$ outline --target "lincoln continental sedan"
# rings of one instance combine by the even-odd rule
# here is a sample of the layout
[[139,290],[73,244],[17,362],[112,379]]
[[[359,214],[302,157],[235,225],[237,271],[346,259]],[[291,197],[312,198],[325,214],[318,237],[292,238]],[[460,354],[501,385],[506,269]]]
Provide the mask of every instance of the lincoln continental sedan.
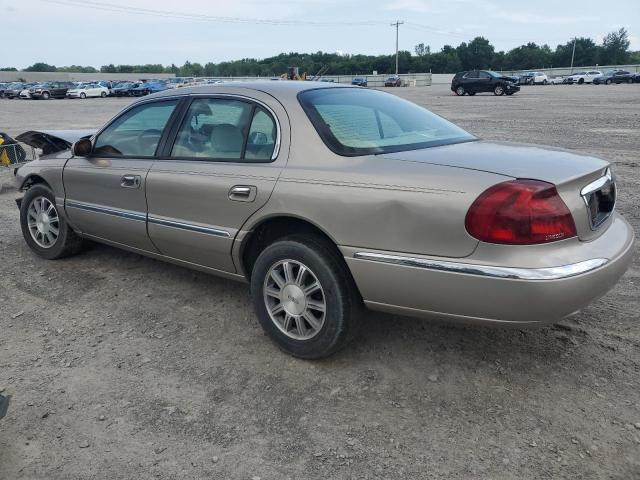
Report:
[[349,342],[367,309],[409,316],[518,327],[541,325],[571,315],[611,289],[628,267],[633,253],[634,231],[615,209],[617,191],[614,170],[606,160],[554,148],[484,141],[423,108],[389,93],[344,85],[309,82],[251,82],[214,85],[165,91],[133,103],[95,132],[26,132],[20,138],[43,149],[43,156],[17,170],[21,227],[26,243],[38,256],[52,260],[78,253],[88,239],[187,267],[249,283],[257,318],[268,335],[283,351],[308,360],[328,356]]

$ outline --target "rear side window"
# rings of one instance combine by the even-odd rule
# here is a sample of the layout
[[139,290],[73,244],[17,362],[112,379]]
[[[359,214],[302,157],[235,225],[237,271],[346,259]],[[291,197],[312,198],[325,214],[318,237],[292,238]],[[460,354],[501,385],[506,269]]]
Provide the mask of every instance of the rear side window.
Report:
[[328,88],[303,91],[298,95],[299,101],[321,138],[330,149],[340,155],[350,156],[365,155],[411,150],[474,140],[475,137],[442,118],[417,105],[393,95],[374,90],[368,90],[352,88]]
[[154,156],[165,127],[179,100],[170,100],[145,104],[131,109],[111,123],[97,138],[94,147],[93,154],[97,155],[118,156]]
[[263,108],[246,101],[222,98],[199,98],[193,100],[179,130],[171,152],[171,157],[176,158],[227,161],[251,161],[258,162],[271,160],[277,140],[277,131],[275,121]]
[[473,72],[469,72],[463,77],[466,78],[478,78],[478,72],[476,71],[471,71]]

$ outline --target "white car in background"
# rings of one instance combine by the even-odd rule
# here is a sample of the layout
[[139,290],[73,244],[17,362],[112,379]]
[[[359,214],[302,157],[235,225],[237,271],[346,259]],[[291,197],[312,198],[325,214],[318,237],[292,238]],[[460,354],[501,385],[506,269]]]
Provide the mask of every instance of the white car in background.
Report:
[[109,94],[109,89],[105,87],[98,84],[83,84],[75,88],[68,90],[67,95],[68,98],[79,98],[83,99],[91,97],[99,97],[106,98]]
[[548,83],[554,85],[566,83],[566,81],[565,77],[561,76],[554,76],[556,77],[548,78]]
[[32,98],[30,93],[29,90],[29,89],[33,87],[29,87],[24,89],[20,91],[19,98],[21,99],[30,99]]
[[593,71],[588,71],[578,72],[567,77],[568,83],[576,83],[580,84],[587,83],[593,83],[593,79],[603,75],[601,71],[591,70]]

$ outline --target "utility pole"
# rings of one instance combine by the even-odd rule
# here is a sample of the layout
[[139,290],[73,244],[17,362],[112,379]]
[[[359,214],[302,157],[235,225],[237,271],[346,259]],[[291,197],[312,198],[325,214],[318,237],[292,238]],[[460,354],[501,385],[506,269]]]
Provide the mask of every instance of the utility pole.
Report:
[[402,22],[398,20],[394,23],[390,24],[390,26],[395,26],[396,28],[396,58],[395,73],[397,76],[398,72],[398,45],[399,29],[399,25],[405,24],[403,20]]
[[574,37],[573,47],[571,61],[571,75],[573,72],[573,68],[575,52],[576,44],[576,37]]

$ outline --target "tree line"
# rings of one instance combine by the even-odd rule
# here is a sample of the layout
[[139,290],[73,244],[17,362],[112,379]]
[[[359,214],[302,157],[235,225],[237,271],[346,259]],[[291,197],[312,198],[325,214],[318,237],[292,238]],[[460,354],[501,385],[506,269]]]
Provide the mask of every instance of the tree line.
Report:
[[[570,65],[572,54],[574,67],[597,65],[635,64],[640,63],[640,51],[631,52],[628,32],[622,28],[606,35],[600,45],[588,37],[572,39],[554,49],[545,44],[541,45],[531,42],[506,51],[497,51],[487,38],[479,36],[468,42],[463,42],[456,47],[445,45],[439,52],[432,52],[429,46],[422,43],[415,46],[413,52],[399,51],[399,73],[427,72],[450,73],[473,69],[515,70],[538,69],[552,67],[566,67]],[[178,76],[197,76],[216,77],[239,76],[272,76],[281,75],[291,66],[298,66],[302,72],[312,75],[324,68],[327,75],[370,73],[374,71],[384,74],[395,73],[395,55],[343,55],[335,53],[318,52],[314,53],[284,53],[264,59],[245,58],[240,60],[203,64],[186,61],[183,66],[154,64],[138,65],[104,65],[99,70],[90,66],[78,66],[58,67],[39,62],[23,70],[33,72],[129,73],[149,74],[160,73],[172,73]],[[2,68],[1,70],[17,70],[14,68]]]

